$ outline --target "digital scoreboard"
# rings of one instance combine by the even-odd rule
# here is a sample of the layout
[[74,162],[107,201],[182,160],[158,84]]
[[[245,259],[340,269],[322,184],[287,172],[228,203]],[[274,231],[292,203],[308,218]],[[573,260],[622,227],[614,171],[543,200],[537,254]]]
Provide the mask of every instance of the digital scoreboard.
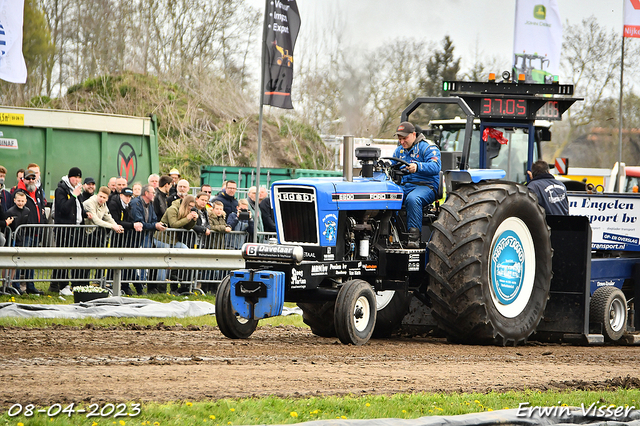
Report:
[[487,117],[508,118],[512,119],[516,118],[520,118],[524,119],[528,118],[528,105],[526,100],[522,99],[482,97],[480,101],[479,117]]
[[529,121],[538,119],[545,120],[561,120],[562,114],[572,104],[579,99],[569,97],[573,92],[573,85],[549,85],[533,84],[462,82],[444,82],[444,90],[450,95],[462,98],[475,113],[477,117],[488,119],[516,120]]
[[541,107],[538,107],[540,101],[537,100],[532,106],[537,108],[534,113],[531,109],[532,105],[527,99],[519,98],[487,97],[481,97],[478,113],[480,117],[495,118],[518,119],[529,119],[533,113],[535,119],[550,120],[561,120],[561,115],[558,106],[558,101],[550,100],[544,102]]

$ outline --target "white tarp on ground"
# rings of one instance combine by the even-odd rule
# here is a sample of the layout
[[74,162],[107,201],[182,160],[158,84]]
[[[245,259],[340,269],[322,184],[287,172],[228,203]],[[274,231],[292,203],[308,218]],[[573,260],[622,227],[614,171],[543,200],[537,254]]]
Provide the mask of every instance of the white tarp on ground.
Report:
[[[211,315],[215,314],[215,306],[209,302],[201,301],[172,301],[168,303],[158,302],[147,299],[142,299],[122,297],[111,297],[84,303],[65,305],[0,303],[0,317],[68,318],[66,319],[118,317],[179,317],[177,318]],[[298,308],[293,309],[284,307],[283,315],[300,313]]]
[[322,420],[299,423],[296,426],[426,426],[492,426],[517,425],[521,426],[546,425],[565,426],[579,424],[588,424],[592,426],[618,425],[631,426],[640,426],[640,412],[636,410],[628,412],[628,416],[605,416],[585,415],[580,408],[576,409],[567,407],[549,407],[550,411],[544,413],[554,413],[553,409],[563,414],[539,415],[539,411],[535,411],[532,415],[524,415],[521,409],[512,409],[452,416],[430,416],[413,419],[399,419],[395,418],[356,420]]

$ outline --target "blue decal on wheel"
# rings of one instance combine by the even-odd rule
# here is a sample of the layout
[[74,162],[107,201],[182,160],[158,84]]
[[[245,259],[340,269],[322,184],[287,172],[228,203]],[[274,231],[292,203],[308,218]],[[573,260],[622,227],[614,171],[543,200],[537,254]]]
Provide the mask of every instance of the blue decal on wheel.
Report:
[[498,238],[493,248],[491,259],[491,275],[493,290],[499,302],[506,305],[513,303],[517,298],[521,290],[525,271],[524,252],[522,243],[517,234],[512,231],[504,231]]

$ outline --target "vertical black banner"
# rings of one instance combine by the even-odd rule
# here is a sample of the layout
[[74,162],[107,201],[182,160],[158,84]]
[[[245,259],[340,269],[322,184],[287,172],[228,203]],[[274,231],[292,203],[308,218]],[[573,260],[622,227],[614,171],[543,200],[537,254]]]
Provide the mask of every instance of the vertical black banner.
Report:
[[263,104],[292,110],[291,91],[293,76],[294,48],[300,25],[300,18],[297,6],[296,0],[267,0],[264,25],[265,39],[262,69],[263,68],[264,85],[263,89],[264,93]]

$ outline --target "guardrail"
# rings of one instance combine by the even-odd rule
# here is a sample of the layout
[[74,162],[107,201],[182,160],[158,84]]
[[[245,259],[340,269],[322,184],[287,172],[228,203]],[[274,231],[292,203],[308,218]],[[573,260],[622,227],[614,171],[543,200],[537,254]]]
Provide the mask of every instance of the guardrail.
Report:
[[[127,282],[125,289],[132,283],[141,295],[143,285],[163,291],[169,283],[174,291],[182,291],[187,285],[192,292],[201,284],[202,291],[215,290],[215,286],[228,274],[230,269],[237,269],[238,265],[228,268],[218,262],[216,267],[204,267],[197,261],[184,261],[185,257],[180,257],[181,265],[168,266],[162,262],[155,266],[158,257],[165,257],[166,253],[158,251],[169,249],[191,252],[187,257],[206,258],[195,253],[206,250],[223,251],[237,251],[247,239],[247,232],[234,232],[224,233],[212,232],[208,235],[190,230],[171,228],[163,232],[147,231],[140,232],[130,231],[119,234],[109,229],[85,225],[23,225],[7,235],[8,246],[12,246],[25,256],[31,256],[31,252],[42,257],[40,262],[32,263],[28,266],[20,262],[0,269],[13,269],[3,274],[4,290],[11,289],[11,284],[18,282],[49,282],[54,286],[64,287],[70,283],[74,284],[97,282],[103,287],[117,279],[113,272],[119,266],[120,282]],[[127,260],[117,265],[108,262],[113,251],[126,254]],[[272,233],[259,233],[259,241],[265,241],[276,235]],[[40,251],[46,248],[57,248],[57,252]],[[102,250],[110,254],[99,254],[95,249]]]
[[143,267],[147,269],[167,269],[224,270],[240,269],[244,267],[244,261],[239,250],[215,250],[203,249],[197,250],[169,248],[83,248],[80,252],[75,248],[6,247],[1,247],[0,252],[0,269],[40,269],[57,268],[82,269],[95,269],[96,265],[113,271],[113,295],[121,295],[121,271],[127,269],[135,269]]

